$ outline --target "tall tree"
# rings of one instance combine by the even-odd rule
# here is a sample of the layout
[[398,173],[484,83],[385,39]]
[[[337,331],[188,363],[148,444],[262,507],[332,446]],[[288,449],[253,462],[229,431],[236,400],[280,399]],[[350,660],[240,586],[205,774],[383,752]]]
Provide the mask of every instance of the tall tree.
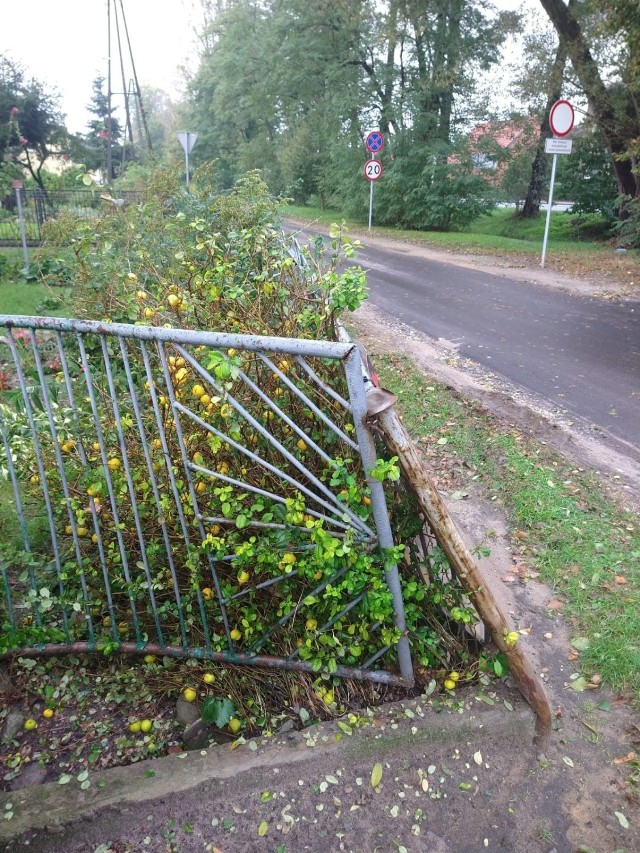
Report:
[[[115,115],[115,107],[109,108],[108,98],[104,90],[105,77],[99,76],[92,81],[92,98],[86,109],[94,116],[87,125],[88,131],[84,134],[77,134],[73,137],[72,148],[72,156],[75,161],[84,163],[89,170],[99,170],[107,181],[113,180],[118,174],[123,151],[121,142],[123,135],[120,123]],[[111,140],[111,150],[109,150],[109,140]],[[109,164],[111,164],[111,174],[109,174]]]
[[538,140],[531,168],[531,175],[524,203],[520,215],[525,218],[535,217],[539,212],[542,195],[542,191],[547,169],[547,156],[545,152],[545,141],[548,135],[550,113],[554,104],[561,96],[564,72],[567,60],[567,51],[565,42],[560,38],[552,66],[547,85],[546,103],[540,124]]
[[[633,198],[640,196],[640,177],[634,169],[633,147],[634,141],[640,134],[640,114],[638,110],[639,82],[637,78],[627,81],[632,87],[628,92],[627,102],[624,109],[620,109],[615,93],[606,84],[591,50],[580,20],[580,13],[585,11],[586,2],[579,0],[570,0],[567,5],[560,0],[539,0],[542,6],[556,30],[560,40],[564,42],[573,67],[588,100],[591,112],[600,129],[612,158],[615,175],[620,195],[624,197]],[[611,5],[625,11],[631,10],[629,4],[618,2]],[[600,4],[600,12],[606,12],[607,2]],[[637,35],[637,24],[629,31]],[[635,16],[637,21],[637,2]]]
[[59,105],[58,95],[34,78],[30,78],[23,66],[0,54],[0,165],[6,171],[8,157],[18,170],[26,170],[40,187],[44,189],[44,176],[47,161],[56,154],[66,153],[67,135]]

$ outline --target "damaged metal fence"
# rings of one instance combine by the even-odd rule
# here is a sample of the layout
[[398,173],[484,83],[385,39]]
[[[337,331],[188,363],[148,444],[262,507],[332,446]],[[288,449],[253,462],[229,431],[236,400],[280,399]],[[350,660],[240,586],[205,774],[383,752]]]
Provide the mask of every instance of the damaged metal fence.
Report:
[[[379,578],[350,577],[350,552],[394,547],[382,482],[369,474],[377,465],[375,442],[366,425],[367,410],[360,355],[354,344],[261,337],[59,319],[0,316],[0,357],[5,385],[0,404],[2,502],[15,524],[0,543],[1,613],[6,653],[112,650],[146,652],[311,671],[328,668],[314,651],[332,640],[332,630],[354,622]],[[389,625],[383,616],[366,624],[366,658],[356,640],[350,649],[339,647],[328,669],[333,674],[390,683],[411,684],[413,677],[397,564],[385,561],[383,582],[390,592]],[[331,616],[322,624],[304,615],[318,600],[333,597]],[[326,547],[327,570],[305,569],[305,555]],[[367,487],[367,496],[354,504],[348,493],[356,473]],[[227,552],[230,531],[235,546]]]

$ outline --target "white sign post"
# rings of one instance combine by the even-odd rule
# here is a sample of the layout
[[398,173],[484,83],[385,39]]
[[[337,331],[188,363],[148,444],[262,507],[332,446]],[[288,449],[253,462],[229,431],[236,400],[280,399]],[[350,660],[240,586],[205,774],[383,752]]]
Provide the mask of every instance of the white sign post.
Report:
[[364,165],[364,176],[370,183],[368,231],[371,231],[372,222],[373,200],[373,188],[374,184],[381,176],[383,172],[383,168],[382,163],[375,159],[375,154],[381,151],[384,146],[384,135],[379,131],[370,131],[365,138],[365,146],[372,156]]
[[191,132],[183,131],[176,134],[185,154],[186,187],[189,188],[189,155],[195,144],[198,136],[198,132]]
[[541,260],[541,267],[544,269],[552,206],[557,160],[558,154],[571,154],[572,140],[563,139],[573,130],[575,117],[573,108],[569,101],[561,99],[554,104],[550,112],[549,122],[554,138],[545,140],[545,152],[553,154],[552,168],[548,198],[548,206],[545,227]]

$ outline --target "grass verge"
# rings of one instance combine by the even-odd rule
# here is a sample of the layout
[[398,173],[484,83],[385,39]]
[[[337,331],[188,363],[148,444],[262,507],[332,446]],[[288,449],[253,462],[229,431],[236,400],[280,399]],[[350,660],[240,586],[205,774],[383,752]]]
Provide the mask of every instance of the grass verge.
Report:
[[26,277],[19,272],[24,264],[21,249],[0,249],[0,313],[14,315],[37,315],[58,316],[67,314],[70,310],[70,289],[61,287],[53,289],[34,278]]
[[533,565],[564,603],[562,610],[570,625],[572,638],[585,674],[598,673],[613,689],[629,693],[637,706],[640,702],[640,533],[636,516],[616,503],[595,476],[574,466],[517,429],[490,416],[472,402],[457,399],[442,385],[425,377],[407,358],[376,356],[376,367],[383,385],[397,391],[405,425],[449,475],[457,469],[457,476],[449,482],[461,494],[470,480],[480,487],[484,497],[501,505],[510,520],[514,547],[524,560]]
[[[373,235],[431,247],[450,253],[506,257],[510,266],[539,266],[542,246],[545,216],[541,213],[536,220],[522,220],[515,218],[512,210],[495,210],[490,215],[482,217],[462,232],[415,231],[375,225],[372,230]],[[595,277],[599,282],[614,281],[624,286],[637,284],[640,277],[640,251],[631,251],[624,254],[616,253],[611,245],[586,239],[571,226],[571,215],[563,212],[552,213],[547,257],[545,264],[546,268],[570,276]],[[346,219],[339,211],[290,205],[283,208],[284,215],[300,222],[325,227],[344,218],[350,232],[366,241],[367,232],[362,220]]]

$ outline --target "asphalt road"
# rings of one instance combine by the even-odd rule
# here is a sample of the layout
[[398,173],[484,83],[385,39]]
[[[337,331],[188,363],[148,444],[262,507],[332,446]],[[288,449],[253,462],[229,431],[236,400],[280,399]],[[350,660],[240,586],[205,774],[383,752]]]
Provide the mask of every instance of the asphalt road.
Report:
[[360,254],[358,260],[368,272],[371,304],[434,339],[442,338],[455,344],[460,355],[476,362],[547,401],[554,410],[565,409],[569,417],[583,419],[588,426],[604,429],[623,444],[640,450],[640,301],[611,302],[579,295],[540,284],[526,282],[425,258],[408,246],[381,249],[370,244]]

